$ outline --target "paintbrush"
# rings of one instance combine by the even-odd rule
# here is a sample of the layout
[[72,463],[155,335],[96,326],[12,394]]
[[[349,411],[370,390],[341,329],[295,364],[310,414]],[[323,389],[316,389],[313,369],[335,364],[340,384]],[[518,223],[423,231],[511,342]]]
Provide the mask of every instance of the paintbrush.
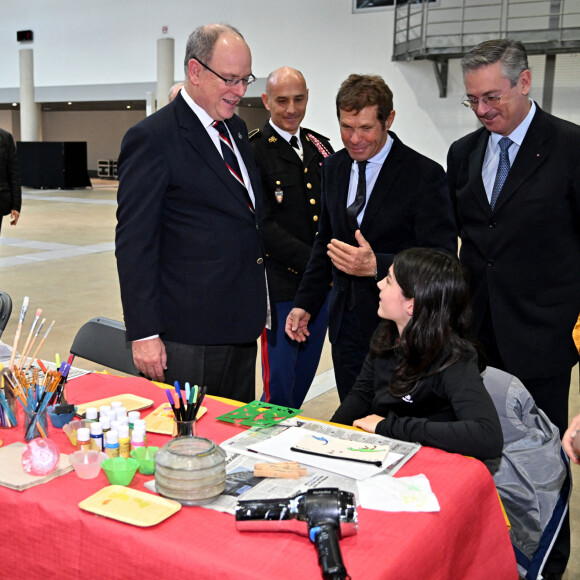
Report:
[[18,368],[21,369],[28,355],[29,347],[37,324],[39,320],[42,313],[42,308],[37,309],[37,310],[31,326],[31,328],[23,349],[21,355],[19,363]]
[[55,320],[53,320],[49,326],[44,336],[38,346],[36,350],[32,356],[32,359],[35,359],[40,349],[44,343],[53,326],[55,322]]
[[[40,334],[46,320],[47,319],[43,318],[37,328],[30,346],[30,350],[32,350],[39,334]],[[24,370],[24,372],[27,372],[34,360],[34,356],[32,356],[29,361]]]
[[29,302],[29,297],[25,295],[23,303],[16,332],[14,342],[10,359],[9,364],[9,368],[12,368],[17,349],[24,320],[28,306]]

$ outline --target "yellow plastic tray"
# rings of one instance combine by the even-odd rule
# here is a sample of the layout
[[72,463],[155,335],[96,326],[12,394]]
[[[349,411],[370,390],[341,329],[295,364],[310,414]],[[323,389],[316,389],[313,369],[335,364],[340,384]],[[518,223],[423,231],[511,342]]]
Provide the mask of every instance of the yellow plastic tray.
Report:
[[100,490],[78,504],[81,509],[139,527],[148,527],[156,525],[163,521],[181,509],[181,503],[120,485],[111,485]]
[[147,408],[153,405],[153,400],[144,398],[133,394],[122,394],[111,397],[85,403],[78,405],[77,412],[77,416],[82,416],[88,407],[96,407],[97,409],[102,406],[110,405],[112,401],[121,401],[128,412]]
[[[172,435],[173,433],[174,417],[173,411],[169,403],[167,402],[160,405],[145,418],[145,424],[147,432],[151,432],[156,433]],[[206,412],[207,408],[201,406],[198,411],[197,416],[198,421]]]

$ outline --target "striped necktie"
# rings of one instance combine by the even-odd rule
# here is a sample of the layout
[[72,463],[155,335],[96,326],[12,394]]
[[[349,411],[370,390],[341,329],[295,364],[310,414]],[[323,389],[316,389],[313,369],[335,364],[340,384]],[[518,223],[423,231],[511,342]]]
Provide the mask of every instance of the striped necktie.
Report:
[[245,184],[243,178],[238,161],[225,124],[223,121],[213,121],[212,126],[218,131],[220,144],[224,160],[230,172],[237,182],[245,188]]
[[508,151],[513,142],[512,140],[506,137],[502,137],[499,141],[500,153],[498,168],[492,191],[492,194],[490,202],[490,206],[492,211],[494,210],[499,196],[510,169],[510,163]]

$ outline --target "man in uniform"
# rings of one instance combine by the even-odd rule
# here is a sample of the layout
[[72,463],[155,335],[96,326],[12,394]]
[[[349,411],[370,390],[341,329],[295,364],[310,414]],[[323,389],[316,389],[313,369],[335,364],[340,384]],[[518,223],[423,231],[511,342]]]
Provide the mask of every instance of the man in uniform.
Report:
[[267,79],[266,91],[262,96],[265,107],[271,114],[271,118],[261,130],[255,130],[250,136],[251,145],[258,165],[261,169],[264,210],[264,233],[270,294],[273,304],[273,328],[262,333],[262,363],[265,401],[298,409],[305,398],[316,372],[327,329],[327,316],[326,301],[310,326],[310,337],[306,343],[297,343],[285,335],[284,325],[308,262],[317,232],[320,213],[320,167],[322,160],[333,152],[327,138],[311,130],[300,126],[306,112],[308,91],[304,77],[298,70],[286,67],[273,71]]

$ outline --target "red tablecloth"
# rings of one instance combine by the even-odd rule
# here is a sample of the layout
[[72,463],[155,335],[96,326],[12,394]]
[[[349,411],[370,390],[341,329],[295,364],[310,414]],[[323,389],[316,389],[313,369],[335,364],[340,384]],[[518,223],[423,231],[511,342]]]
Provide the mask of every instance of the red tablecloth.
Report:
[[[102,471],[95,480],[81,480],[71,473],[22,492],[0,487],[0,578],[104,578],[109,579],[148,578],[167,579],[215,578],[258,579],[299,578],[303,580],[321,577],[316,550],[307,538],[290,533],[238,533],[232,516],[199,507],[183,507],[180,512],[153,528],[140,528],[91,514],[78,508],[78,503],[108,484]],[[441,506],[440,513],[388,513],[359,508],[359,533],[344,539],[340,543],[346,568],[353,579],[474,579],[515,580],[517,576],[515,559],[491,475],[480,461],[424,447],[397,475],[406,476],[425,473]],[[154,408],[164,400],[164,392],[145,379],[91,375],[70,381],[69,402],[80,403],[124,393],[134,393],[154,400]],[[240,427],[213,419],[232,408],[222,402],[207,398],[204,403],[209,412],[198,423],[199,434],[220,442],[239,432]],[[65,454],[75,450],[61,431],[53,428],[49,434]],[[0,437],[6,444],[23,439],[23,428],[0,430]],[[130,487],[141,490],[151,477],[137,473]],[[160,446],[169,440],[165,435],[148,434],[150,444]]]

